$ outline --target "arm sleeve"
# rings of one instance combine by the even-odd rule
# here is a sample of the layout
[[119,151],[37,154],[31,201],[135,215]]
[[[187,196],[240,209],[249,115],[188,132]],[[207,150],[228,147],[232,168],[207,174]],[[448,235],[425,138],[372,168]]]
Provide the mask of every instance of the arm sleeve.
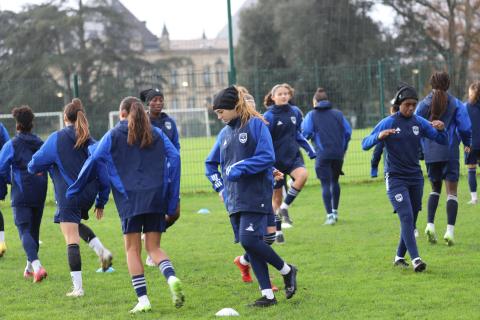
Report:
[[220,147],[222,131],[218,136],[216,141],[205,161],[205,173],[207,177],[212,184],[213,189],[217,192],[221,192],[224,188],[223,179],[221,174],[219,170],[220,162]]
[[349,142],[351,138],[352,133],[352,129],[349,123],[343,115],[342,114],[343,123],[344,129],[345,127],[344,144],[344,151],[346,151],[348,147]]
[[254,133],[257,143],[257,145],[253,156],[242,160],[235,163],[226,168],[227,179],[231,181],[238,181],[242,175],[252,175],[271,168],[275,162],[275,156],[271,136],[266,126],[259,120],[257,121],[250,121],[249,124],[252,133]]
[[166,175],[168,180],[165,186],[167,189],[167,197],[168,201],[167,214],[172,216],[175,212],[179,202],[180,188],[181,164],[179,152],[168,138],[160,129],[156,129],[160,136],[163,140],[164,144],[166,159],[165,158],[166,164]]
[[175,122],[173,120],[172,122],[172,126],[173,132],[172,141],[171,141],[177,150],[180,152],[180,146],[178,130]]
[[374,150],[372,154],[371,165],[372,168],[377,168],[381,159],[381,158],[383,151],[384,145],[383,141],[379,141],[375,146]]
[[28,164],[28,173],[34,174],[39,172],[46,171],[56,162],[57,156],[57,145],[56,147],[57,139],[57,134],[55,133],[50,135],[43,145],[40,148],[32,157],[31,161]]
[[472,134],[471,121],[467,110],[465,105],[461,101],[457,99],[457,109],[456,116],[457,130],[464,146],[470,147],[472,143]]
[[441,131],[438,130],[432,127],[430,123],[426,120],[424,118],[418,117],[418,119],[420,123],[422,131],[422,135],[426,137],[431,140],[433,140],[438,143],[443,145],[447,145],[448,143],[448,134],[446,130],[445,129]]
[[1,124],[0,125],[0,147],[4,145],[6,142],[10,140],[10,138],[8,132],[5,127]]
[[108,201],[110,192],[111,191],[110,186],[107,167],[105,163],[101,161],[97,161],[95,165],[95,170],[97,174],[98,184],[98,194],[97,194],[95,207],[103,209],[105,205]]
[[314,131],[312,117],[312,112],[310,111],[306,116],[303,122],[302,123],[302,132],[303,136],[307,139],[312,139],[313,135],[314,135]]
[[386,118],[382,120],[375,126],[375,127],[369,136],[365,137],[362,142],[362,149],[364,150],[368,150],[378,143],[379,143],[378,137],[380,132],[387,129],[390,129],[392,120],[389,120],[392,118]]
[[11,141],[7,141],[3,146],[0,152],[0,200],[4,200],[7,194],[7,182],[9,181],[11,173],[11,165],[14,154],[14,150]]

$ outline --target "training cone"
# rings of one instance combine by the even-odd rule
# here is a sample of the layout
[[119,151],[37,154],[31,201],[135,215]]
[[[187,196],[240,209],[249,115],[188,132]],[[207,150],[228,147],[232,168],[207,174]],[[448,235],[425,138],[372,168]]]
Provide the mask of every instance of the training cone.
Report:
[[102,268],[97,269],[97,271],[95,272],[100,273],[111,273],[115,271],[116,270],[112,267],[110,267],[106,270],[104,272]]
[[205,208],[200,208],[202,209],[199,209],[197,213],[200,214],[209,214],[210,212],[209,210]]
[[231,308],[224,308],[220,310],[216,313],[216,316],[239,316],[239,313],[235,310]]

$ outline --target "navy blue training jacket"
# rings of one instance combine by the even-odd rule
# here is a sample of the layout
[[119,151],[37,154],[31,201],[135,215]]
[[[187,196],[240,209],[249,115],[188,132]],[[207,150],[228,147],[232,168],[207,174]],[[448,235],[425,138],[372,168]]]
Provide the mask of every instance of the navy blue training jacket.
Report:
[[302,128],[303,136],[307,139],[311,139],[314,144],[316,152],[316,157],[317,161],[321,159],[334,159],[341,160],[343,159],[351,137],[352,130],[348,122],[343,115],[341,111],[333,109],[330,101],[324,100],[318,103],[314,108],[314,110],[308,112],[302,124]]
[[27,166],[33,155],[41,146],[44,142],[37,136],[30,133],[17,133],[15,137],[5,143],[0,153],[0,177],[3,183],[11,180],[12,185],[11,192],[11,203],[12,207],[43,207],[46,197],[48,178],[46,171],[35,175],[31,174],[27,171]]
[[151,124],[156,127],[161,129],[163,132],[170,140],[178,151],[180,148],[179,137],[177,127],[175,121],[167,114],[163,112],[161,112],[159,116],[159,117],[155,118],[151,116],[150,117]]
[[[421,117],[414,115],[409,118],[403,117],[400,112],[396,113],[383,119],[376,125],[371,134],[363,139],[362,144],[363,150],[368,150],[378,143],[383,141],[385,146],[385,172],[390,176],[399,176],[413,178],[423,179],[421,168],[419,162],[419,148],[423,137],[433,140],[440,144],[444,145],[448,144],[448,136],[445,130],[439,131],[433,128],[430,123]],[[378,138],[380,132],[387,129],[395,129],[396,133],[390,135],[384,139],[380,140]]]
[[[2,123],[0,123],[0,148],[2,148],[5,143],[10,139],[8,132]],[[6,181],[1,181],[0,179],[0,199],[4,200],[7,193],[7,188],[6,183],[10,183],[10,176],[8,176]]]
[[33,156],[28,165],[28,171],[31,173],[36,173],[48,170],[53,181],[55,190],[55,198],[58,209],[67,208],[78,208],[86,210],[90,209],[95,201],[95,206],[99,208],[103,208],[108,199],[108,190],[100,188],[98,181],[91,181],[88,186],[79,196],[68,200],[65,195],[68,187],[75,181],[84,163],[88,157],[89,153],[88,147],[94,143],[94,139],[90,139],[79,149],[74,148],[76,141],[76,135],[74,125],[69,125],[62,129],[51,134],[42,146]]
[[272,139],[275,152],[276,161],[275,166],[279,171],[284,171],[289,169],[300,155],[299,147],[301,146],[307,153],[310,158],[315,158],[315,151],[302,134],[301,131],[301,127],[303,118],[300,110],[298,107],[287,104],[288,105],[280,106],[274,105],[263,115],[268,122],[268,128],[271,134]]
[[[458,135],[465,146],[470,146],[472,140],[471,123],[465,107],[462,102],[448,93],[448,105],[445,112],[439,119],[445,123],[445,129],[448,133],[449,141],[449,145],[441,145],[433,141],[425,139],[422,140],[422,146],[426,164],[427,163],[440,162],[459,159],[459,145],[460,141]],[[415,114],[429,121],[431,114],[430,107],[432,99],[432,92],[420,101],[415,112]]]
[[180,179],[180,156],[178,151],[166,136],[160,129],[152,127],[153,141],[152,145],[141,149],[138,144],[128,145],[127,141],[128,133],[128,121],[122,120],[115,127],[107,132],[99,142],[97,148],[85,163],[75,183],[69,187],[67,194],[69,198],[82,193],[85,186],[95,177],[99,178],[102,186],[111,186],[118,213],[122,220],[130,218],[137,215],[150,213],[174,215],[179,201]]
[[468,103],[468,102],[465,104],[469,117],[471,121],[472,135],[472,143],[471,148],[475,150],[480,150],[480,101],[478,101],[474,104]]
[[[275,155],[271,137],[266,126],[261,119],[253,117],[242,127],[239,117],[233,120],[221,130],[213,147],[205,162],[206,174],[216,192],[222,192],[227,211],[231,214],[242,212],[253,212],[267,214],[273,211],[271,201],[273,190],[273,178],[272,167],[275,162]],[[221,168],[221,174],[219,170],[219,164]]]

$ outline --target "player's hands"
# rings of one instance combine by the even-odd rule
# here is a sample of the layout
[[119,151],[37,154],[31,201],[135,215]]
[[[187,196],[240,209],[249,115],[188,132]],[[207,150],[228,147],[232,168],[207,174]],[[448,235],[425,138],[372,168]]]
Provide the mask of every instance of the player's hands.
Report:
[[224,201],[223,194],[224,190],[221,190],[218,194],[222,203],[224,203]]
[[388,129],[381,131],[378,136],[378,140],[382,140],[389,136],[390,135],[394,134],[396,133],[395,129]]
[[278,169],[274,169],[273,172],[273,176],[275,181],[278,181],[284,179],[284,174],[280,171]]
[[466,147],[465,145],[464,150],[466,153],[470,153],[471,151],[471,147],[467,146]]
[[439,120],[433,120],[431,123],[434,128],[441,131],[444,130],[445,127],[443,122]]
[[96,216],[97,220],[101,220],[102,219],[104,215],[103,211],[105,210],[100,208],[95,208],[94,212]]

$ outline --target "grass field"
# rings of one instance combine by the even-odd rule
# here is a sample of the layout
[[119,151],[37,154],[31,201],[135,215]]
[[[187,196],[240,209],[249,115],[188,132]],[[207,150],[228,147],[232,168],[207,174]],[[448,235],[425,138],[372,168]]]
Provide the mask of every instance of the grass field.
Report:
[[[422,232],[418,241],[420,253],[428,265],[426,273],[416,274],[410,269],[404,270],[395,269],[392,264],[398,239],[399,223],[387,200],[383,183],[349,184],[343,186],[339,223],[332,227],[322,226],[324,215],[319,187],[310,185],[300,195],[290,212],[295,223],[294,228],[286,231],[286,245],[273,245],[281,256],[299,267],[299,289],[293,299],[286,301],[283,292],[277,293],[278,306],[263,310],[253,310],[244,306],[259,297],[258,285],[241,283],[239,272],[233,264],[233,258],[243,252],[240,246],[232,244],[232,232],[225,212],[216,194],[210,193],[187,194],[182,196],[182,218],[163,237],[162,242],[184,284],[186,303],[182,309],[175,309],[171,303],[167,285],[157,268],[146,269],[149,296],[153,307],[153,312],[134,316],[138,319],[213,319],[215,312],[224,307],[234,307],[244,319],[472,319],[479,318],[478,279],[480,260],[478,253],[478,207],[466,206],[469,196],[465,178],[460,183],[459,200],[460,204],[456,235],[457,244],[453,247],[447,247],[441,243],[434,246],[427,243]],[[36,285],[22,278],[25,260],[8,205],[0,204],[5,217],[8,251],[0,261],[0,319],[133,319],[127,312],[137,302],[126,266],[119,220],[112,201],[107,205],[105,220],[88,222],[115,256],[114,265],[116,272],[111,274],[99,274],[94,271],[99,267],[95,255],[86,244],[81,243],[85,296],[78,299],[65,298],[65,294],[71,286],[64,242],[58,226],[52,223],[54,208],[49,200],[42,225],[40,257],[50,276],[43,282]],[[446,222],[443,196],[438,212],[437,229],[442,237]],[[276,285],[283,287],[279,273],[271,269]],[[419,218],[419,230],[423,231],[426,215],[423,211]],[[195,214],[199,208],[208,208],[212,213],[205,215]]]

